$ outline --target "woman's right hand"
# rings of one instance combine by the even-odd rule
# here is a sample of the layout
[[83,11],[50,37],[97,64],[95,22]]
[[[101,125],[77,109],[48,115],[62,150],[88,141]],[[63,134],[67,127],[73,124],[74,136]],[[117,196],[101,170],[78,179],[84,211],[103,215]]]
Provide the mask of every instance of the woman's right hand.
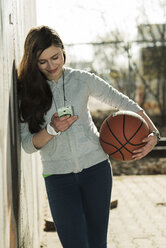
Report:
[[57,113],[56,113],[52,116],[50,125],[53,127],[56,132],[60,132],[58,131],[62,132],[66,130],[77,120],[78,116],[75,115],[71,117],[69,115],[60,117],[59,118]]

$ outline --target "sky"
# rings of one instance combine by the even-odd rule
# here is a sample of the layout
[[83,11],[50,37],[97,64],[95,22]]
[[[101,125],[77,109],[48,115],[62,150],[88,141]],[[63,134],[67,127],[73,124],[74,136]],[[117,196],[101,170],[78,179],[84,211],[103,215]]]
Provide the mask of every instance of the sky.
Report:
[[[146,22],[146,16],[147,15],[147,18],[150,23],[163,23],[166,16],[164,17],[163,10],[165,9],[166,14],[166,0],[57,0],[37,0],[37,25],[47,25],[53,28],[58,32],[62,39],[65,44],[73,44],[92,42],[98,41],[99,37],[103,37],[107,33],[109,33],[117,29],[123,33],[123,39],[126,41],[132,40],[137,38],[137,29],[136,27],[138,24]],[[91,47],[81,47],[82,53],[81,57],[88,53],[87,50]],[[75,53],[76,55],[78,48],[80,51],[80,47],[75,47]],[[145,16],[142,14],[145,9],[146,14]],[[159,7],[159,1],[162,6]]]
[[141,22],[141,13],[143,10],[141,6],[145,5],[146,13],[148,14],[148,18],[150,22],[157,23],[162,22],[163,18],[161,12],[161,7],[158,7],[160,1],[162,6],[166,6],[166,0],[62,0],[58,1],[54,0],[37,0],[37,25],[41,25],[43,24],[48,25],[56,29],[56,30],[60,35],[65,43],[73,43],[88,42],[95,41],[97,36],[101,36],[106,33],[117,28],[125,32],[127,39],[132,39],[136,34],[136,24]]

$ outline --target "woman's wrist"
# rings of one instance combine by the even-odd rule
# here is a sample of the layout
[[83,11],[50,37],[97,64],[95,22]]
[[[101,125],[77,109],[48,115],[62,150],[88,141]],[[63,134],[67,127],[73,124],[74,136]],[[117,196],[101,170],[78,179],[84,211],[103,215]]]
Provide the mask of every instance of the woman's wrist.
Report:
[[51,124],[52,123],[48,123],[45,128],[48,134],[52,135],[53,136],[58,136],[62,133],[59,131],[55,131],[55,130]]
[[157,138],[157,144],[158,144],[161,138],[160,133],[158,130],[154,130],[150,132],[153,133]]

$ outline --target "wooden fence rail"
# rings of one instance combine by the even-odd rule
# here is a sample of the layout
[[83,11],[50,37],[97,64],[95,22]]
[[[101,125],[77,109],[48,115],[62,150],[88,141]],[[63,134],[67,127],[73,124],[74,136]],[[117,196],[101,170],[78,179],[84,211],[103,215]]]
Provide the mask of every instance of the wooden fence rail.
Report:
[[160,141],[153,149],[148,155],[148,156],[153,157],[158,157],[165,158],[166,156],[166,137],[162,137]]

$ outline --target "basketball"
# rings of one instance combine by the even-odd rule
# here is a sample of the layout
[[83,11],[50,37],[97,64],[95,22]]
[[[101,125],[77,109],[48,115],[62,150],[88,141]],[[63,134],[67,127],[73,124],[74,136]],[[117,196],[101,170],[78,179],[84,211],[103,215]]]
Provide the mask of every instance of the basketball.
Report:
[[103,149],[109,156],[111,158],[122,161],[128,161],[132,160],[133,150],[139,149],[140,148],[146,144],[141,141],[144,137],[148,136],[149,132],[149,128],[146,122],[141,116],[134,112],[128,111],[119,111],[115,113],[106,118],[102,124],[100,130],[100,143]]

